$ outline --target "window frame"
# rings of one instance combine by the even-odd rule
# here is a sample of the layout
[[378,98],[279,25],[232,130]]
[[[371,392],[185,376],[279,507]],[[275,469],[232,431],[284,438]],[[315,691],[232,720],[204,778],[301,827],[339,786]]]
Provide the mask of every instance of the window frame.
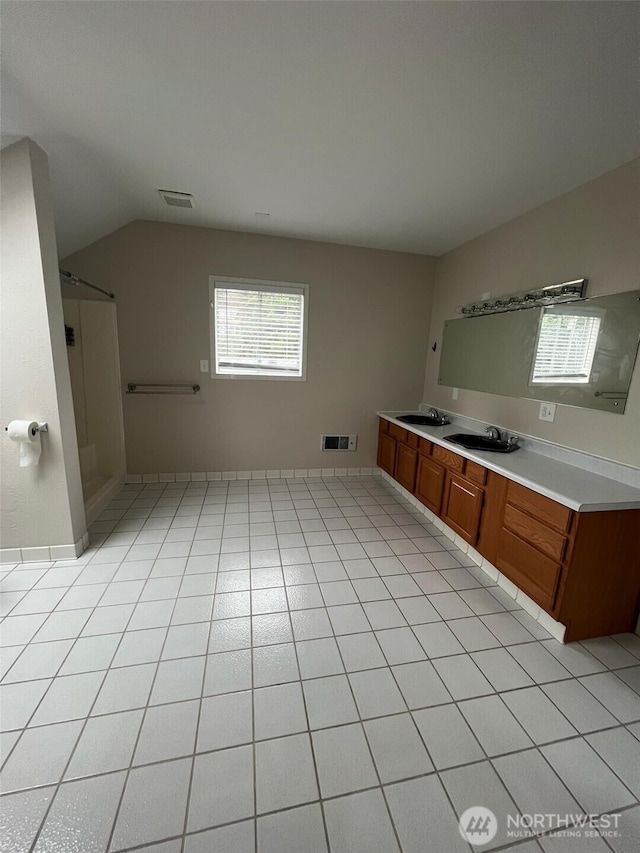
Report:
[[[210,343],[210,378],[215,379],[248,380],[269,380],[293,382],[303,382],[307,380],[308,321],[309,299],[309,285],[304,283],[209,275],[209,321]],[[216,341],[215,291],[216,287],[233,289],[234,285],[241,285],[246,289],[254,289],[258,291],[262,288],[280,293],[287,294],[294,292],[299,295],[302,290],[303,302],[303,308],[301,370],[301,376],[273,375],[257,373],[223,373],[217,371]]]

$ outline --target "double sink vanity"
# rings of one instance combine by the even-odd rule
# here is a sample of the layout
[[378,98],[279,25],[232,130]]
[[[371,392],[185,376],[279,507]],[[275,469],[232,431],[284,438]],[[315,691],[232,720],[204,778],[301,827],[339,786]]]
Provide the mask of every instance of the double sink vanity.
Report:
[[378,466],[480,554],[557,622],[566,625],[565,642],[635,630],[640,598],[640,489],[544,454],[544,448],[530,449],[528,441],[521,447],[517,437],[503,436],[493,427],[489,437],[464,432],[445,417],[436,414],[379,412]]

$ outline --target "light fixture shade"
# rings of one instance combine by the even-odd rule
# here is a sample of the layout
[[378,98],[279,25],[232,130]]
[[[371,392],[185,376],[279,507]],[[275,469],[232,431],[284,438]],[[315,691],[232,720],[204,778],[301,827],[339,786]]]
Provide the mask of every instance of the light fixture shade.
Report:
[[561,303],[585,298],[588,280],[584,278],[558,284],[546,286],[536,291],[525,291],[509,296],[505,296],[492,300],[486,300],[480,303],[475,302],[459,307],[457,311],[466,317],[472,317]]

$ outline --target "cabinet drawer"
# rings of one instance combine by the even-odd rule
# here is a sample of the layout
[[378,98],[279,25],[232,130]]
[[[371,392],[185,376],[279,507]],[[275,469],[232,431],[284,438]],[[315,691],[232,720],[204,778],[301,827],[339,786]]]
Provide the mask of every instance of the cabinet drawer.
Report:
[[426,439],[420,437],[418,448],[420,453],[427,456],[431,455],[433,446],[431,442]]
[[477,463],[467,459],[466,463],[465,476],[472,481],[480,485],[485,485],[487,478],[487,469]]
[[407,444],[411,447],[417,449],[419,446],[420,439],[418,435],[412,432],[407,431]]
[[466,460],[461,456],[446,449],[439,445],[434,445],[432,453],[433,458],[441,462],[450,469],[463,474]]
[[557,563],[543,555],[537,550],[520,539],[509,531],[503,528],[499,541],[496,567],[502,572],[526,594],[548,611],[552,610],[561,573],[561,566]]
[[407,430],[393,423],[389,423],[388,433],[393,437],[400,441],[407,443]]
[[507,503],[504,518],[504,527],[516,534],[522,539],[533,545],[548,556],[559,561],[563,559],[566,541],[565,536]]
[[383,418],[379,418],[379,432],[382,433],[387,433],[390,425],[388,421],[387,420]]
[[523,510],[535,518],[562,532],[567,532],[571,519],[572,511],[568,508],[515,482],[510,482],[507,499],[509,504]]

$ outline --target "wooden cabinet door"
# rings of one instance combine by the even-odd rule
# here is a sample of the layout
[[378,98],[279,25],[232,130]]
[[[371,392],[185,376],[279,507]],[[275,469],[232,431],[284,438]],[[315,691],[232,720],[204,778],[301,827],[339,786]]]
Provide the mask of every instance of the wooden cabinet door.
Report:
[[440,464],[425,456],[421,455],[419,457],[415,489],[415,496],[433,512],[439,515],[441,507],[443,490],[445,477],[445,468]]
[[522,591],[549,612],[553,609],[562,569],[559,563],[549,558],[508,530],[503,528],[499,542],[496,563],[496,567],[519,587]]
[[466,479],[456,474],[449,472],[446,479],[443,508],[441,516],[444,521],[470,544],[475,545],[478,534],[484,494],[484,490]]
[[418,455],[416,450],[398,441],[396,451],[395,470],[394,477],[404,488],[413,493],[415,485],[417,461]]
[[393,477],[395,470],[396,448],[397,441],[388,434],[380,431],[379,440],[377,461],[377,465]]

